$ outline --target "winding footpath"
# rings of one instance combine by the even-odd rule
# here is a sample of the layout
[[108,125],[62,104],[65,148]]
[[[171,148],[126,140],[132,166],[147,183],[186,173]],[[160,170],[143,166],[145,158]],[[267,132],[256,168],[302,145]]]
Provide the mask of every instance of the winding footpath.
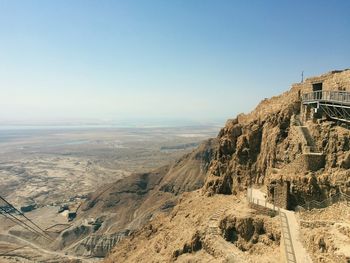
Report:
[[278,210],[280,215],[281,221],[281,230],[284,244],[285,248],[286,260],[287,263],[313,263],[308,253],[301,242],[299,225],[294,211],[285,210],[274,206],[274,205],[267,202],[265,194],[258,189],[250,188],[248,190],[248,197],[251,202],[264,206],[271,209]]

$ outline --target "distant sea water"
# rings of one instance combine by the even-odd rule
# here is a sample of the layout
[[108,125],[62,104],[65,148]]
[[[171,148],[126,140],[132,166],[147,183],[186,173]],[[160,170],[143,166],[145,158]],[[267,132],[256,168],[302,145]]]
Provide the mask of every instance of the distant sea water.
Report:
[[50,130],[77,129],[102,128],[107,128],[118,127],[120,126],[110,125],[0,125],[0,131],[5,130],[32,130]]
[[74,131],[90,130],[99,129],[140,129],[169,128],[192,127],[214,127],[212,123],[208,124],[188,122],[141,122],[127,122],[111,124],[84,124],[76,125],[72,124],[66,125],[24,125],[0,125],[0,142],[4,142],[11,141],[18,139],[28,138],[33,136],[42,135],[47,135],[51,133]]
[[38,125],[32,126],[10,125],[0,125],[0,142],[5,142],[23,138],[28,138],[33,136],[42,135],[46,135],[52,133],[52,132],[81,130],[89,129],[106,128],[110,128],[113,126],[101,125],[68,125],[66,126],[62,125],[58,126],[54,125]]
[[5,126],[0,126],[0,142],[5,142],[17,139],[30,137],[36,134],[38,134],[38,130],[36,129],[29,129],[17,127]]

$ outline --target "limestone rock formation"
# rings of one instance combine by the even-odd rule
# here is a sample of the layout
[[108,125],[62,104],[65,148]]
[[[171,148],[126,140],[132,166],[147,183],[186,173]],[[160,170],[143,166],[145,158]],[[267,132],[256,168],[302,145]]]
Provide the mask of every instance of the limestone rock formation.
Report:
[[229,215],[223,219],[220,223],[220,227],[222,231],[222,234],[225,240],[234,243],[239,249],[243,251],[247,251],[254,248],[254,244],[261,243],[267,246],[279,246],[281,236],[280,229],[275,227],[271,221],[273,220],[265,216],[250,217],[242,217]]
[[[330,119],[317,120],[308,118],[302,125],[300,119],[305,119],[302,111],[300,94],[307,92],[310,84],[308,80],[306,84],[294,84],[291,90],[281,95],[262,101],[253,112],[246,115],[242,114],[233,120],[229,120],[219,134],[217,139],[219,146],[210,164],[203,192],[208,195],[219,194],[234,194],[247,188],[248,184],[268,184],[272,181],[283,180],[290,182],[291,186],[291,202],[294,206],[312,199],[323,200],[341,188],[347,193],[350,189],[349,173],[348,169],[350,164],[349,146],[350,134],[348,128]],[[323,81],[330,83],[328,88],[336,88],[335,80],[344,88],[349,82],[349,70],[339,72],[333,72],[321,76]],[[350,85],[346,86],[350,91]]]

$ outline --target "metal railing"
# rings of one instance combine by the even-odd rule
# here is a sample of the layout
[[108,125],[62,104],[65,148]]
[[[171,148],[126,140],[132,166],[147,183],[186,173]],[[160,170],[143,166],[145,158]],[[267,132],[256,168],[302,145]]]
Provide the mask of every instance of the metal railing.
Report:
[[252,198],[248,199],[249,202],[258,206],[260,206],[275,212],[279,212],[279,211],[278,207],[274,206],[276,205],[270,204],[266,201],[268,200],[264,200],[256,198]]
[[295,263],[297,262],[296,258],[293,244],[291,234],[287,216],[286,215],[284,212],[280,212],[281,232],[283,238],[285,251],[285,255],[287,263]]
[[302,102],[306,102],[327,101],[337,103],[345,103],[350,104],[350,92],[342,91],[316,91],[308,93],[302,94]]
[[333,204],[338,202],[343,201],[349,206],[350,206],[350,196],[344,193],[340,192],[338,192],[338,193],[324,200],[319,202],[320,201],[313,200],[306,202],[302,205],[299,205],[296,207],[296,211],[302,211],[314,209],[320,209],[325,208]]
[[269,203],[266,198],[262,199],[254,197],[253,196],[253,188],[249,187],[247,190],[247,196],[246,194],[247,200],[248,202],[271,210],[277,212],[279,212],[279,209],[274,203],[272,204]]
[[254,198],[252,192],[252,188],[248,188],[247,191],[247,198],[248,202],[257,205],[271,210],[279,214],[280,218],[281,228],[281,234],[283,239],[285,252],[285,258],[287,263],[295,263],[297,262],[293,244],[289,225],[287,215],[278,207],[273,204],[268,203],[266,199],[264,200],[258,198]]

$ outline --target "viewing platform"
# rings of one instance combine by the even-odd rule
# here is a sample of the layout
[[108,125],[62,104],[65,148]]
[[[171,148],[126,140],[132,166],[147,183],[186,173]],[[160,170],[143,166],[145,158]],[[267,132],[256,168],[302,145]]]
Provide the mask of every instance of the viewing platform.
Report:
[[349,106],[350,106],[350,92],[344,91],[314,91],[312,92],[303,94],[302,96],[302,100],[304,104],[317,103],[317,102],[341,104],[345,104]]
[[344,91],[324,91],[315,91],[308,93],[302,94],[302,104],[314,108],[314,113],[320,116],[324,113],[330,118],[332,119],[350,123],[350,92]]

